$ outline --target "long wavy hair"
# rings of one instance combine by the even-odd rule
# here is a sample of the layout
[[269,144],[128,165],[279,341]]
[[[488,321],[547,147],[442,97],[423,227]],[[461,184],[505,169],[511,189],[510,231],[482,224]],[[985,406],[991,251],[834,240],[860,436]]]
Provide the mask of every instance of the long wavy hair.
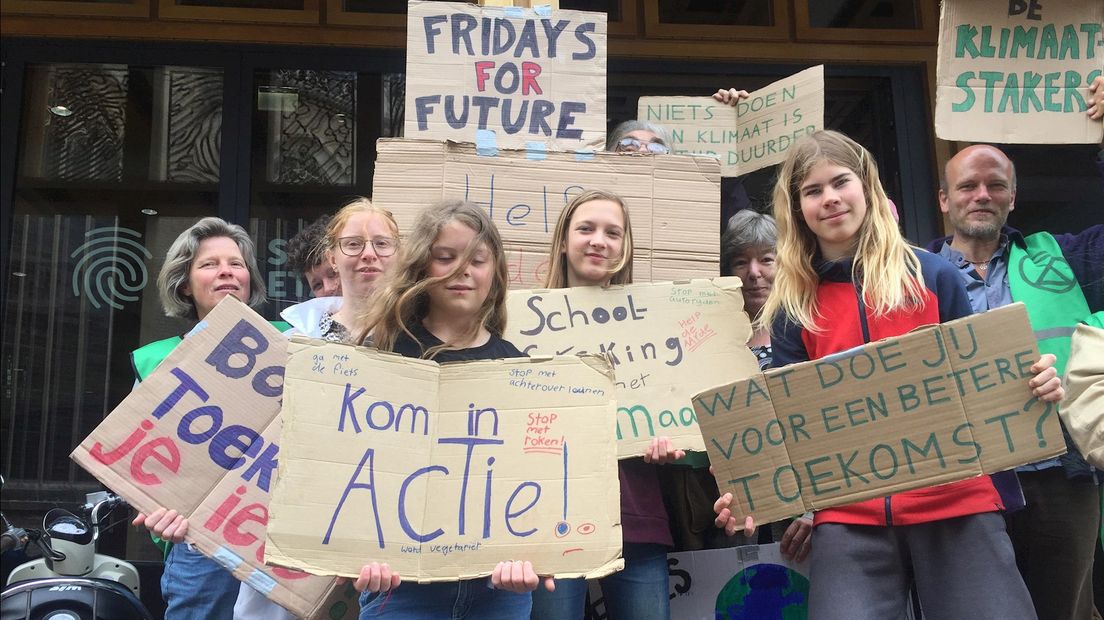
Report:
[[564,288],[568,286],[568,261],[566,256],[567,242],[572,217],[581,205],[596,200],[609,200],[621,206],[624,224],[624,235],[621,254],[616,264],[609,268],[610,284],[632,284],[632,260],[634,248],[629,211],[623,199],[614,193],[603,190],[587,190],[573,198],[562,211],[553,230],[552,241],[549,257],[549,265],[544,287],[552,289]]
[[[413,338],[410,326],[418,324],[429,314],[429,289],[453,278],[466,267],[481,244],[486,244],[493,261],[494,273],[490,291],[480,310],[480,317],[461,338],[459,342],[467,342],[477,336],[480,325],[496,336],[502,336],[506,322],[505,302],[508,280],[507,264],[500,234],[483,209],[471,202],[452,200],[434,205],[421,212],[402,245],[396,263],[391,266],[369,309],[358,319],[357,342],[362,342],[370,336],[373,345],[382,351],[392,351],[399,334],[404,333]],[[439,277],[428,277],[432,247],[444,226],[455,220],[476,232],[476,236],[451,272]],[[431,360],[440,351],[457,349],[454,343],[446,343],[426,350],[424,357]]]
[[817,238],[805,222],[800,206],[800,187],[816,165],[825,162],[848,168],[860,178],[868,209],[859,231],[850,277],[861,287],[864,303],[877,316],[884,316],[895,309],[919,307],[923,303],[921,266],[917,257],[899,231],[887,196],[881,184],[876,163],[869,151],[845,135],[835,131],[823,130],[802,138],[790,150],[779,172],[773,192],[773,212],[778,226],[777,273],[772,291],[760,315],[759,325],[769,327],[780,312],[809,331],[820,331],[817,322],[821,316],[815,302],[819,278],[813,264],[814,257],[819,253]]

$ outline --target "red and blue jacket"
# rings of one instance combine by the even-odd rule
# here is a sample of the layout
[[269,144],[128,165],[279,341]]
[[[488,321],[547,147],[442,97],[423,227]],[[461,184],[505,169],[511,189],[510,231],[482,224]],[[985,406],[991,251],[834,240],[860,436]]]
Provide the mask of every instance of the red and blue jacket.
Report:
[[[879,317],[874,316],[863,301],[860,284],[852,281],[850,258],[832,262],[820,261],[814,264],[820,278],[815,302],[820,315],[817,323],[824,328],[816,332],[807,330],[784,315],[776,319],[772,327],[772,344],[775,367],[816,359],[885,338],[902,335],[918,327],[945,322],[970,315],[972,310],[964,285],[954,267],[941,257],[922,250],[915,249],[920,262],[924,288],[923,304],[918,308],[900,309]],[[989,476],[985,475],[953,483],[925,488],[816,512],[814,523],[836,523],[883,526],[916,524],[1004,509],[1004,502]]]

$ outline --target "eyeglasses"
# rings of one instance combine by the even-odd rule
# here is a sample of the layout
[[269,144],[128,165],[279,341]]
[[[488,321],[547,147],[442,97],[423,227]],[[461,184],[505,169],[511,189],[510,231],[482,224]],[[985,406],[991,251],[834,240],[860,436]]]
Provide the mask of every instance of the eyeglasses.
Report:
[[371,239],[355,236],[343,237],[338,239],[338,246],[342,253],[348,256],[353,257],[361,255],[367,244],[371,244],[376,255],[380,257],[386,257],[394,254],[398,245],[398,241],[392,238],[382,237]]
[[618,143],[617,152],[632,151],[638,151],[643,147],[649,152],[655,154],[667,154],[671,151],[666,145],[656,142],[646,142],[633,138],[623,138]]

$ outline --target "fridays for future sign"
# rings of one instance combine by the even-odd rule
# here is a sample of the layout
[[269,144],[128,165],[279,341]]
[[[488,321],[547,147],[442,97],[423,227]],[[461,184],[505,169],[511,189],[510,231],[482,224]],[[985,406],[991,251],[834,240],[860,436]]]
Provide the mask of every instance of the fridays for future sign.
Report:
[[408,6],[405,137],[475,143],[483,154],[493,154],[499,148],[526,149],[533,152],[604,149],[606,114],[606,13],[550,9],[547,5],[533,8],[482,6],[464,3],[412,0]]

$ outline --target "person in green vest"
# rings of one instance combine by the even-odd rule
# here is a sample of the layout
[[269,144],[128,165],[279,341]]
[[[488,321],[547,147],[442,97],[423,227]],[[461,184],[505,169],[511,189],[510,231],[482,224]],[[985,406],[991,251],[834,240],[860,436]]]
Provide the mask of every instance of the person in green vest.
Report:
[[[965,148],[947,162],[938,200],[954,231],[952,236],[934,240],[928,248],[951,262],[962,276],[975,313],[1017,302],[1025,303],[1041,352],[1055,354],[1058,374],[1063,375],[1070,350],[1070,338],[1077,324],[1094,312],[1104,309],[1104,225],[1095,225],[1077,235],[1053,235],[1041,232],[1026,236],[1005,225],[1010,211],[1015,209],[1016,175],[1013,163],[1000,149],[984,144]],[[1026,507],[1006,513],[1006,521],[1021,573],[1030,592],[1039,618],[1050,620],[1087,620],[1092,617],[1092,565],[1101,516],[1100,473],[1083,459],[1066,432],[1068,454],[1016,469]]]
[[[200,220],[180,234],[168,250],[157,283],[162,306],[167,316],[189,319],[198,323],[226,296],[231,295],[254,308],[260,307],[266,300],[265,285],[257,267],[254,243],[243,228],[215,217],[208,217]],[[215,620],[232,618],[234,606],[239,590],[238,580],[231,573],[187,543],[188,521],[174,509],[160,508],[147,515],[139,514],[132,523],[149,529],[156,544],[165,552],[165,568],[161,582],[162,593],[166,603],[165,620]],[[139,383],[155,370],[158,365],[182,340],[187,334],[150,343],[132,353],[132,360]],[[287,329],[286,323],[277,328]]]

